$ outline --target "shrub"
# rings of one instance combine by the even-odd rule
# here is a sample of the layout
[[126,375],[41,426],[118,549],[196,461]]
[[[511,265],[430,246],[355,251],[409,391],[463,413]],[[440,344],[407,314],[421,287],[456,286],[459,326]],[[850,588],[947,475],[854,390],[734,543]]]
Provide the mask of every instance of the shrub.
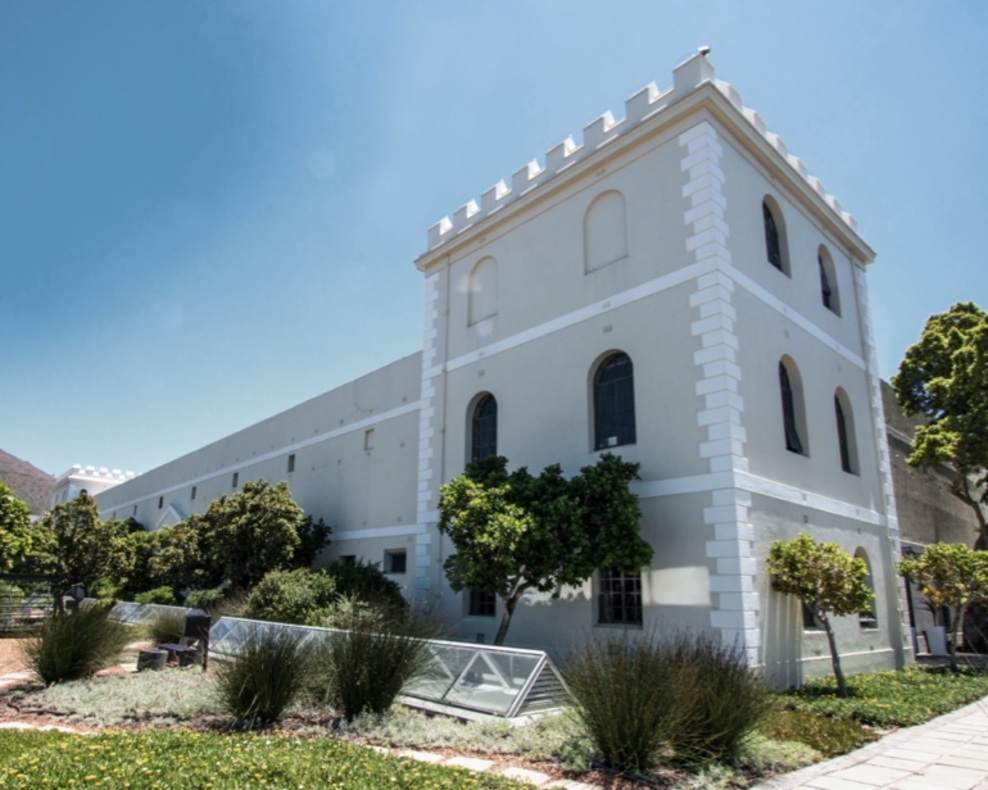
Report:
[[407,603],[401,592],[400,586],[381,571],[378,565],[361,561],[349,562],[334,561],[321,570],[335,581],[337,595],[348,598],[356,597],[364,601],[383,607],[390,607],[400,611],[407,610]]
[[304,689],[310,668],[311,652],[304,644],[300,635],[282,630],[257,633],[244,641],[238,655],[217,665],[216,674],[217,691],[220,705],[240,722],[253,724],[268,724],[278,720]]
[[185,607],[200,609],[208,613],[212,613],[219,607],[226,597],[226,591],[222,588],[217,587],[201,590],[191,590],[184,600]]
[[148,636],[155,644],[166,643],[176,643],[183,636],[185,628],[185,615],[179,612],[165,610],[156,612],[146,627]]
[[23,649],[29,664],[45,685],[87,677],[112,664],[133,636],[128,626],[107,619],[108,611],[105,607],[93,605],[71,614],[55,614],[43,622],[37,635],[26,642]]
[[139,593],[135,596],[135,602],[142,604],[175,605],[177,602],[175,595],[171,587],[163,586],[145,592]]
[[423,640],[432,635],[432,630],[420,617],[387,613],[351,598],[342,600],[336,611],[335,627],[343,629],[317,651],[313,685],[313,690],[349,721],[364,711],[379,714],[389,709],[404,684],[423,668],[426,644]]
[[315,625],[321,622],[336,599],[337,588],[334,579],[324,573],[305,569],[298,569],[289,571],[279,570],[269,572],[248,596],[243,614],[246,618],[292,624]]
[[684,632],[663,643],[654,634],[636,637],[628,634],[606,642],[592,640],[570,660],[565,675],[574,697],[575,709],[606,763],[622,771],[643,772],[660,759],[668,763],[692,765],[735,758],[745,736],[751,731],[767,708],[769,698],[759,678],[748,669],[743,649],[719,646],[711,636]]

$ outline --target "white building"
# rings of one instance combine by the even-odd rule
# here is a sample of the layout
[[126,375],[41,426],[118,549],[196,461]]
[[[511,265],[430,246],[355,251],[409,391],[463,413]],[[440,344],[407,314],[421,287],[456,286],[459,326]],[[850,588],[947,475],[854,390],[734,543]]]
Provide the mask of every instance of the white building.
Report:
[[94,497],[98,494],[123,482],[133,479],[135,475],[133,471],[122,472],[116,469],[110,470],[104,467],[84,466],[76,464],[56,479],[52,490],[51,507],[65,503],[74,498],[84,491]]
[[727,641],[740,640],[777,685],[830,671],[826,636],[804,626],[799,605],[771,590],[763,562],[772,540],[805,531],[867,558],[876,595],[874,618],[845,618],[836,626],[847,669],[892,668],[908,659],[895,563],[900,549],[864,270],[874,256],[850,217],[729,84],[717,80],[708,59],[697,54],[675,68],[673,86],[661,92],[652,84],[628,99],[622,120],[607,113],[585,128],[579,146],[570,138],[492,188],[428,230],[428,249],[415,261],[426,280],[424,350],[98,495],[103,516],[135,517],[151,529],[178,520],[250,479],[287,480],[301,507],[335,527],[330,554],[380,560],[410,595],[439,607],[467,639],[492,639],[500,612],[482,596],[451,593],[441,570],[450,548],[436,529],[438,486],[460,473],[473,454],[495,451],[535,470],[557,461],[571,474],[608,449],[641,464],[641,532],[655,549],[653,564],[632,577],[603,570],[583,587],[563,589],[560,600],[531,594],[518,606],[508,638],[513,644],[561,649],[591,630],[619,627],[714,629]]

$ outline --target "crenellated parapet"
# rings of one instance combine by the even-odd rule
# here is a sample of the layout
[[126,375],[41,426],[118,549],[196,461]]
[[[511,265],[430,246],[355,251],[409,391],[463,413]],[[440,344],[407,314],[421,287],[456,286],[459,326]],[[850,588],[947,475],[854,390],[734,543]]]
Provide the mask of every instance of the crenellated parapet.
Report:
[[126,481],[135,477],[135,473],[132,471],[123,472],[118,469],[110,470],[104,467],[97,468],[93,466],[83,466],[79,464],[75,464],[67,471],[58,477],[56,483],[69,478],[76,479],[97,480],[118,483]]
[[547,152],[542,167],[535,158],[513,173],[509,186],[502,179],[482,194],[480,203],[472,199],[454,212],[452,221],[447,215],[428,229],[428,251],[433,250],[551,180],[555,177],[655,116],[705,83],[713,85],[781,157],[850,229],[857,231],[857,223],[833,195],[828,194],[819,179],[810,174],[804,162],[791,153],[780,136],[769,131],[763,118],[754,110],[744,105],[741,95],[731,84],[715,78],[714,68],[707,58],[705,48],[674,68],[674,86],[660,92],[652,82],[626,100],[624,117],[616,120],[609,110],[584,127],[581,145],[569,136]]

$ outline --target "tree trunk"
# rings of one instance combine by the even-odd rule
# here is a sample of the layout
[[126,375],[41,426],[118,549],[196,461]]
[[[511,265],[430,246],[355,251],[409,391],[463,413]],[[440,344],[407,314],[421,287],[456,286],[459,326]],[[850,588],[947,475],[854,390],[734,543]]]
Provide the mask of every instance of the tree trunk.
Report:
[[510,623],[513,612],[517,604],[520,593],[517,593],[507,598],[499,596],[502,604],[502,619],[493,644],[497,646],[503,645]]
[[951,637],[949,653],[950,657],[950,668],[952,672],[959,672],[959,664],[957,658],[957,651],[958,633],[960,626],[963,622],[966,607],[963,605],[954,609],[951,627]]
[[831,654],[833,671],[837,682],[838,694],[839,698],[846,698],[849,696],[844,675],[841,668],[839,654],[837,648],[834,634],[829,619],[825,616],[821,616],[818,612],[818,616],[825,629]]
[[952,492],[962,501],[970,506],[975,511],[980,533],[980,541],[988,548],[988,522],[982,509],[980,501],[976,499],[971,495],[967,478],[959,474],[952,488]]

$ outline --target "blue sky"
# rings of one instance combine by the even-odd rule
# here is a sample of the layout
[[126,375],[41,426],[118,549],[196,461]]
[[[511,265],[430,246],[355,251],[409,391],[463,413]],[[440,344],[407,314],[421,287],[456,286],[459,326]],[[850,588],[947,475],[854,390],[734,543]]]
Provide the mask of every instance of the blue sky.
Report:
[[609,109],[620,118],[624,99],[651,81],[668,88],[673,67],[705,43],[719,78],[730,81],[858,220],[860,233],[879,255],[868,276],[882,376],[889,377],[928,316],[964,299],[988,308],[988,278],[982,237],[986,223],[988,2],[863,2],[590,2],[553,0],[337,2],[127,2],[8,2],[0,5],[0,334],[4,360],[0,402],[0,447],[55,475],[78,463],[142,472],[421,348],[423,285],[411,261],[424,250],[427,227],[511,173]]

